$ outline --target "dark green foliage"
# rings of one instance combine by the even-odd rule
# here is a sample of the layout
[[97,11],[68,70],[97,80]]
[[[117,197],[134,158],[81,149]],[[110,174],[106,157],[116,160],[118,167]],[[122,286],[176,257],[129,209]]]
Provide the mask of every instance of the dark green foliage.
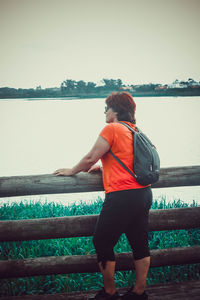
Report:
[[163,86],[160,84],[151,84],[153,83],[137,85],[135,84],[128,85],[124,84],[121,79],[108,79],[104,78],[100,81],[100,85],[94,82],[86,82],[82,80],[77,81],[72,79],[67,79],[62,82],[59,87],[49,88],[42,89],[41,86],[36,87],[36,89],[31,88],[29,89],[23,89],[21,88],[17,89],[8,87],[4,87],[0,88],[0,99],[17,98],[54,98],[58,97],[60,98],[64,97],[83,98],[103,98],[108,96],[112,91],[117,91],[121,88],[128,91],[135,97],[139,97],[176,96],[200,96],[200,87],[199,82],[194,81],[193,79],[189,78],[187,82],[179,82],[177,79],[175,82],[175,86],[179,83],[179,87],[171,87],[167,85]]
[[[93,289],[99,289],[102,284],[102,279],[100,273],[92,274],[80,274],[60,275],[40,276],[28,278],[8,279],[0,280],[0,295],[46,294],[51,293],[61,293],[73,291]],[[0,243],[0,260],[28,258],[50,256],[75,255],[96,254],[92,242],[92,237],[78,237],[76,238],[44,240],[36,241],[10,242]],[[25,219],[68,216],[73,215],[99,214],[102,206],[103,200],[99,197],[94,203],[86,204],[83,202],[78,205],[65,206],[60,204],[50,203],[46,202],[45,204],[37,203],[26,203],[14,204],[10,206],[4,205],[0,207],[0,220]],[[191,230],[181,230],[154,232],[149,232],[149,241],[150,249],[160,249],[164,248],[200,245],[200,229],[193,229]],[[200,264],[176,266],[154,268],[150,269],[147,280],[147,284],[155,284],[161,282],[176,281],[180,281],[200,278]],[[134,272],[129,271],[125,272],[116,272],[116,287],[122,287],[133,284],[135,276]],[[189,205],[179,200],[169,204],[163,199],[159,203],[156,199],[152,205],[152,209],[166,209],[178,207],[188,207]],[[124,252],[131,251],[130,247],[127,242],[125,235],[122,235],[115,248],[115,252]],[[197,206],[194,202],[191,206]]]

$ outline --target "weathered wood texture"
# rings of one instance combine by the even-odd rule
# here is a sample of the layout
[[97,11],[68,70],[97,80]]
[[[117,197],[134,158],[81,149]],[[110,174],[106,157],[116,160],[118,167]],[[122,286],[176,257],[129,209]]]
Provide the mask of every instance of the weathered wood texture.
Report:
[[[179,299],[186,300],[200,300],[200,281],[196,280],[194,281],[189,281],[173,283],[160,284],[152,286],[147,286],[146,290],[149,296],[149,300],[181,300]],[[56,294],[36,295],[14,296],[6,297],[4,296],[0,298],[2,300],[13,300],[11,299],[20,300],[88,300],[95,296],[98,291],[90,290],[85,292],[75,292],[64,294]],[[127,288],[121,288],[117,289],[120,295],[123,295],[127,290]]]
[[[74,237],[89,236],[93,234],[98,215],[87,215],[83,216],[78,216],[64,217],[36,219],[15,220],[9,221],[0,221],[0,241],[12,241],[33,240]],[[178,229],[188,229],[200,227],[200,207],[193,207],[191,208],[184,208],[170,209],[154,210],[150,211],[149,224],[149,230],[152,231],[171,230]]]
[[[0,197],[18,196],[25,195],[49,194],[64,193],[86,192],[99,191],[103,191],[102,177],[100,173],[96,174],[81,173],[74,176],[66,177],[51,175],[18,176],[8,177],[0,177]],[[181,186],[185,186],[200,185],[200,166],[190,166],[186,167],[166,168],[161,169],[160,180],[155,184],[151,186],[154,188],[168,187]]]
[[[97,265],[96,255],[74,255],[72,256],[59,256],[43,257],[30,259],[12,260],[4,261],[0,261],[0,278],[22,277],[55,274],[83,273],[99,272],[98,263]],[[158,250],[151,250],[151,267],[167,266],[174,265],[185,264],[200,263],[200,246],[194,246],[190,247],[183,247],[173,248]],[[116,256],[116,270],[130,270],[134,268],[132,253],[117,253]]]

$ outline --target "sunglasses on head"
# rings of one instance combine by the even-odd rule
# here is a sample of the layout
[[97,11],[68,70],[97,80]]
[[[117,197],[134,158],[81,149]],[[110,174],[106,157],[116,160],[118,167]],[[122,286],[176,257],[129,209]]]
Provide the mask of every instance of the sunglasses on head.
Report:
[[105,114],[109,109],[109,107],[107,106],[105,106]]

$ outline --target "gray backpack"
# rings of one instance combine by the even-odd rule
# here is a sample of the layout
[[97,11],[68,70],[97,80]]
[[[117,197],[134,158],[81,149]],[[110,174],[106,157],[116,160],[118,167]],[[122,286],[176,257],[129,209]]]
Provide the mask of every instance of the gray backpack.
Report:
[[158,181],[159,177],[160,169],[160,161],[158,153],[155,147],[143,132],[142,132],[137,128],[138,131],[133,130],[128,124],[121,122],[119,122],[125,126],[132,132],[133,136],[133,145],[134,153],[133,168],[134,174],[111,150],[108,151],[112,154],[112,155],[124,169],[128,172],[135,178],[137,182],[144,186],[147,185],[152,184]]

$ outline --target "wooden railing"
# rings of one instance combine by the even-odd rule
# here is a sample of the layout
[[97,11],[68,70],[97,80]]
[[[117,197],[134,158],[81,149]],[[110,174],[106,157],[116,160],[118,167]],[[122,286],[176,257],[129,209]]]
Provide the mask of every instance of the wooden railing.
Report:
[[[86,192],[101,191],[103,190],[102,177],[100,174],[95,174],[81,173],[74,176],[66,177],[56,176],[47,174],[47,175],[22,176],[4,177],[0,177],[0,197],[20,196],[25,195],[55,194],[62,193],[73,193]],[[174,187],[183,186],[191,186],[200,185],[200,166],[191,166],[187,167],[165,168],[161,169],[160,180],[155,184],[151,186],[154,188]]]
[[[65,238],[87,236],[92,236],[98,215],[88,215],[86,216],[80,216],[38,219],[4,221],[0,221],[0,241],[16,241],[46,239]],[[85,173],[70,177],[59,177],[52,175],[22,176],[6,177],[0,177],[0,197],[28,195],[81,192],[87,192],[103,190],[102,179],[101,174],[87,174]],[[96,272],[99,271],[95,255],[75,255],[73,256],[47,257],[43,257],[31,259],[0,261],[0,278],[20,277],[53,274]],[[194,207],[190,208],[183,208],[159,210],[154,210],[150,211],[149,226],[150,231],[155,231],[179,229],[187,229],[200,227],[200,207]],[[169,265],[200,263],[200,246],[195,246],[191,247],[181,247],[151,251],[151,267],[155,267]],[[193,166],[189,167],[169,168],[161,169],[160,181],[151,187],[155,188],[181,186],[189,186],[200,185],[200,166]],[[129,270],[134,268],[133,264],[132,253],[120,253],[116,255],[116,270]]]

